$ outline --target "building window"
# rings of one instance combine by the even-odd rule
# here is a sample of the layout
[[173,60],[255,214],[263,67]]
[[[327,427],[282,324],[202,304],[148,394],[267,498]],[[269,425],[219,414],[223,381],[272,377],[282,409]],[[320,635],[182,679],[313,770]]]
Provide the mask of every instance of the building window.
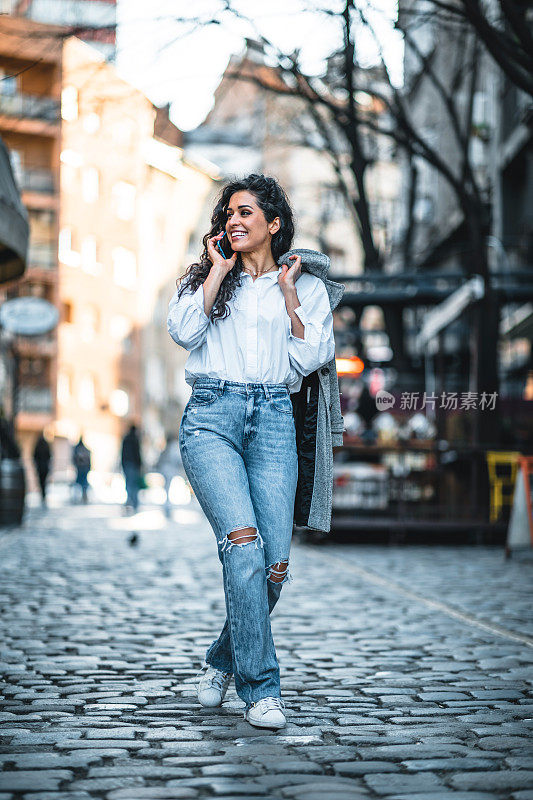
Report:
[[62,320],[64,323],[71,324],[73,321],[73,307],[72,303],[68,302],[63,302],[62,307]]
[[0,91],[2,95],[7,96],[14,96],[17,91],[17,77],[11,74],[2,67],[0,67],[0,84],[1,88]]
[[132,144],[135,127],[133,123],[127,120],[123,120],[114,123],[111,128],[111,136],[113,141],[123,147],[128,147]]
[[88,203],[93,203],[97,201],[99,196],[99,174],[97,169],[93,167],[85,167],[82,172],[82,196],[84,201]]
[[87,133],[92,134],[96,133],[100,128],[100,116],[96,113],[92,112],[83,116],[83,120],[82,124],[84,129]]
[[9,149],[10,160],[14,176],[20,189],[22,187],[23,181],[23,154],[21,151],[13,149]]
[[60,156],[60,160],[62,164],[67,165],[75,169],[81,167],[83,160],[81,154],[74,150],[70,149],[66,149],[61,152]]
[[59,232],[58,251],[58,257],[60,262],[68,266],[75,267],[80,267],[80,254],[72,249],[72,230],[69,228],[64,228]]
[[124,389],[115,389],[110,396],[110,409],[113,414],[120,417],[124,417],[129,413],[130,405],[130,399],[128,391]]
[[134,253],[122,247],[117,247],[112,250],[113,270],[113,280],[117,285],[130,290],[136,289],[137,275],[137,271],[136,258]]
[[78,403],[81,409],[89,411],[93,409],[95,405],[95,397],[96,393],[95,388],[95,380],[93,376],[87,373],[80,381],[78,395]]
[[100,320],[100,315],[98,309],[92,305],[85,305],[81,311],[80,316],[80,334],[82,341],[89,342],[93,340],[98,331]]
[[72,379],[70,374],[64,370],[60,370],[58,374],[57,389],[57,397],[59,404],[64,406],[69,404],[72,394]]
[[130,320],[125,315],[114,315],[110,321],[110,333],[113,339],[120,341],[124,339],[130,334],[132,325]]
[[112,192],[114,209],[117,216],[121,219],[127,221],[133,218],[135,210],[136,189],[134,185],[126,182],[120,181],[113,186]]
[[93,275],[97,275],[101,273],[101,265],[97,259],[97,245],[96,238],[91,235],[84,237],[84,238],[81,244],[81,262],[83,270],[89,274]]
[[329,250],[329,254],[332,274],[336,274],[338,275],[346,272],[346,252],[342,249],[331,247]]
[[63,120],[68,121],[75,121],[78,117],[78,91],[76,87],[72,86],[65,86],[62,91],[61,96],[61,115]]

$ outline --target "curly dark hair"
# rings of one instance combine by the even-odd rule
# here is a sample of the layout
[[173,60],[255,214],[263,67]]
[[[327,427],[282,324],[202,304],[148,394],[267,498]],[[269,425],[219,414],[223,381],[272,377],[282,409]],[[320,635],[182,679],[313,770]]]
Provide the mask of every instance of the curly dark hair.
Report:
[[[211,219],[211,230],[202,238],[204,248],[199,261],[190,265],[178,285],[178,297],[187,289],[193,292],[204,282],[208,275],[212,265],[207,248],[208,240],[225,230],[228,206],[231,196],[239,191],[247,191],[253,194],[267,221],[271,222],[278,216],[280,220],[280,229],[272,236],[271,245],[272,253],[276,262],[286,252],[290,249],[294,235],[294,224],[292,210],[285,192],[276,179],[260,174],[251,174],[244,178],[232,181],[224,187],[215,206]],[[241,282],[242,261],[240,252],[238,253],[235,265],[223,279],[210,316],[213,321],[228,316],[230,312],[228,302]]]

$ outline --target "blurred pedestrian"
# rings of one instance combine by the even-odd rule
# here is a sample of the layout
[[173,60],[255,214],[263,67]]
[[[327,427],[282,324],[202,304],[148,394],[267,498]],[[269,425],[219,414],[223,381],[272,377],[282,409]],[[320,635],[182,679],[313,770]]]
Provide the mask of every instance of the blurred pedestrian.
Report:
[[363,385],[357,404],[357,413],[364,422],[366,428],[361,433],[361,438],[365,444],[374,444],[376,437],[376,433],[372,428],[372,422],[379,413],[375,399],[371,394],[367,386]]
[[42,500],[42,506],[46,505],[46,499],[47,483],[52,457],[50,446],[44,435],[44,431],[42,431],[37,439],[33,452],[33,459],[39,482]]
[[156,465],[156,470],[164,477],[166,498],[165,503],[165,514],[170,517],[171,505],[169,496],[170,486],[175,476],[184,474],[183,464],[176,434],[167,434],[165,447],[160,455]]
[[0,407],[0,459],[4,458],[9,459],[19,459],[21,454],[20,449],[15,439],[12,427],[7,420],[2,407]]
[[140,449],[140,443],[137,428],[135,424],[131,424],[129,429],[122,442],[121,459],[121,463],[125,478],[127,497],[125,506],[132,509],[135,513],[138,507],[138,495],[140,486],[142,461]]
[[73,464],[76,470],[76,485],[80,487],[81,491],[82,502],[87,504],[88,498],[88,475],[91,469],[91,453],[85,444],[81,435],[78,442],[73,448],[72,455]]

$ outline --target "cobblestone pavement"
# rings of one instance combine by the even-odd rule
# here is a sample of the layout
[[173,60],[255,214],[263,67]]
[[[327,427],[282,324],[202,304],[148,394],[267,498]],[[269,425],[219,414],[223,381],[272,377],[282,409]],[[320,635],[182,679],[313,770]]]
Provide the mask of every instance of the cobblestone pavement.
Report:
[[[222,709],[204,710],[196,702],[193,683],[206,648],[223,622],[224,605],[213,534],[194,505],[176,512],[176,519],[168,524],[157,509],[125,519],[115,507],[88,506],[33,513],[22,531],[0,534],[1,713],[0,800],[135,800],[163,798],[268,798],[272,800],[449,800],[533,800],[533,756],[528,735],[533,725],[531,610],[531,557],[516,557],[505,563],[501,549],[295,544],[290,562],[295,582],[285,587],[273,620],[289,725],[280,732],[256,730],[243,721],[241,702],[231,689]],[[137,547],[127,544],[132,525],[142,530]]]

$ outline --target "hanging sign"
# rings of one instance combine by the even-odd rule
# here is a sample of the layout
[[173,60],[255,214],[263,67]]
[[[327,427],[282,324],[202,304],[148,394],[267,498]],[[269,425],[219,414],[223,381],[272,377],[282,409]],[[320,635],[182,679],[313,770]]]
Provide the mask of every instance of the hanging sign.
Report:
[[9,332],[21,336],[38,336],[48,333],[56,327],[59,317],[57,308],[45,299],[34,297],[18,297],[3,303],[0,307],[0,325]]

